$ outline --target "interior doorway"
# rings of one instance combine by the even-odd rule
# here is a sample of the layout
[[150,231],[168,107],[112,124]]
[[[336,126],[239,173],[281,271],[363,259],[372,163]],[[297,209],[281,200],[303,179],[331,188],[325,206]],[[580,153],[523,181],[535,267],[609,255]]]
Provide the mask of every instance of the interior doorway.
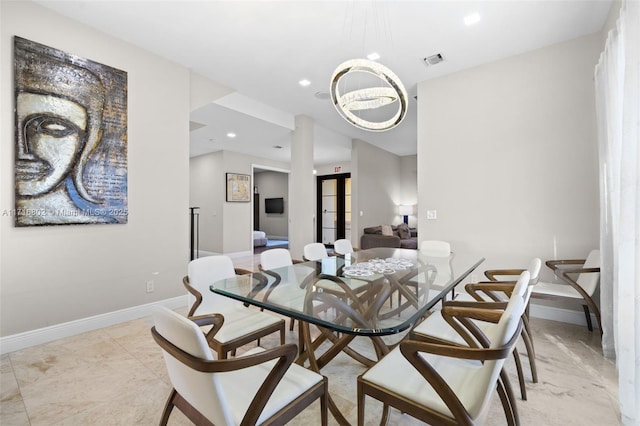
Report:
[[351,239],[351,180],[350,173],[344,173],[317,177],[317,212],[316,217],[321,218],[317,223],[316,240],[330,247],[334,244],[335,240],[343,238]]
[[288,200],[290,171],[272,167],[252,164],[253,183],[252,210],[252,242],[254,255],[264,250],[279,247],[288,248],[289,224],[289,218]]

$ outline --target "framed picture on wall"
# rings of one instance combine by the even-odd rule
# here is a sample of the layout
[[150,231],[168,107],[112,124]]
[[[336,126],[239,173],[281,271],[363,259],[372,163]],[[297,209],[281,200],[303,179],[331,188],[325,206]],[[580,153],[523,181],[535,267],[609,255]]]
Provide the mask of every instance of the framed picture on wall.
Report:
[[47,46],[14,35],[15,135],[15,226],[31,226],[85,224],[126,224],[128,220],[127,109],[127,72]]
[[251,179],[250,175],[233,173],[226,173],[226,202],[251,202]]

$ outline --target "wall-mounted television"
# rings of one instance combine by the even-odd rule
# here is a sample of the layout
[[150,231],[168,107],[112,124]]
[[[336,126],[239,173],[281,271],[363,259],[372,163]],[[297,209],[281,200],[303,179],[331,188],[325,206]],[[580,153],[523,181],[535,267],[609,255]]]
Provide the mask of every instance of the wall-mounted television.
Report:
[[284,213],[284,198],[265,198],[265,213],[270,214],[280,214]]

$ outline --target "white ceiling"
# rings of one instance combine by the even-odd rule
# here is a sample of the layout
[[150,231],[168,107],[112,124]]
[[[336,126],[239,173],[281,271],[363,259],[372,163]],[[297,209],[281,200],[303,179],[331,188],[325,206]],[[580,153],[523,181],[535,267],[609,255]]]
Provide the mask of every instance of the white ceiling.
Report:
[[[316,165],[349,160],[351,139],[358,138],[401,156],[416,153],[416,91],[419,82],[599,31],[604,24],[611,4],[610,0],[529,1],[525,0],[490,1],[303,1],[62,1],[42,0],[37,3],[187,67],[193,71],[234,90],[237,98],[290,118],[300,114],[311,116],[317,125],[314,152]],[[386,132],[374,133],[356,129],[341,118],[328,99],[317,99],[315,92],[327,92],[331,76],[336,67],[345,60],[364,57],[373,51],[380,53],[379,62],[390,68],[403,81],[410,98],[408,115],[399,127]],[[283,125],[282,121],[265,119],[269,115],[237,112],[243,107],[230,108],[223,100],[193,112],[190,120],[205,126],[191,132],[191,156],[226,148],[281,161],[289,161],[290,134],[292,125]],[[440,52],[446,61],[428,68],[423,58]],[[480,22],[467,28],[462,19],[473,11],[481,16]],[[305,89],[297,84],[304,77],[312,84]],[[225,136],[230,130],[238,135],[232,140]]]

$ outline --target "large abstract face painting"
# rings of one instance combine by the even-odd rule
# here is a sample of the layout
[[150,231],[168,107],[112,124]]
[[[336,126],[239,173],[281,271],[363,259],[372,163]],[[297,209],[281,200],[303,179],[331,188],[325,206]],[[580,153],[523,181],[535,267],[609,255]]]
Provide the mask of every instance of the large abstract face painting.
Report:
[[14,37],[15,70],[15,107],[16,129],[15,182],[15,222],[17,226],[105,223],[126,223],[128,215],[127,204],[127,76],[126,72],[20,38]]

